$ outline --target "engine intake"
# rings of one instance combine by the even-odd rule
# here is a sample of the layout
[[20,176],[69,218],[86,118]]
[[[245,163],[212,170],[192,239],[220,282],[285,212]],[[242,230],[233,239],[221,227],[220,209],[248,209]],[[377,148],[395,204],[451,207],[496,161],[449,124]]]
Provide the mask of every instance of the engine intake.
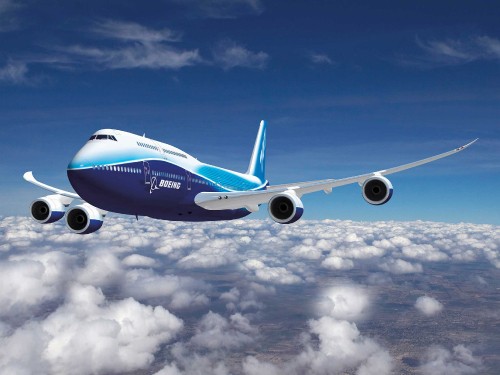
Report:
[[368,204],[377,205],[381,205],[387,203],[391,199],[393,192],[393,187],[391,182],[386,178],[382,176],[376,176],[368,179],[363,183],[362,190],[363,197]]
[[45,224],[52,223],[61,219],[64,215],[66,211],[65,205],[63,201],[67,199],[58,195],[50,195],[38,199],[32,202],[30,209],[32,218],[36,221],[40,223]]
[[92,233],[100,229],[103,223],[103,217],[99,211],[94,207],[87,203],[83,203],[85,204],[75,206],[68,211],[66,215],[66,223],[68,227],[73,233],[80,234],[87,234]]
[[292,192],[284,192],[283,194],[278,194],[271,198],[268,204],[268,211],[271,218],[276,222],[282,224],[290,224],[295,222],[300,219],[303,213],[303,205],[301,200]]

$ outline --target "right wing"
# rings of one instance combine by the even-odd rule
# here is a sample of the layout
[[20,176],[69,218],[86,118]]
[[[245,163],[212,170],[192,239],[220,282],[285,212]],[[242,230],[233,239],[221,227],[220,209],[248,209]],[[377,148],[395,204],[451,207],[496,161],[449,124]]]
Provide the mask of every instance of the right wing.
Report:
[[331,192],[333,188],[354,183],[363,184],[369,177],[388,175],[419,166],[451,155],[459,152],[465,149],[477,141],[477,139],[465,145],[444,153],[403,165],[391,168],[351,177],[340,179],[329,179],[268,186],[266,190],[233,192],[202,192],[196,195],[195,200],[196,204],[208,210],[216,210],[245,208],[252,212],[258,211],[260,204],[266,203],[275,195],[286,191],[294,193],[300,198],[304,194],[320,191],[327,193]]
[[74,199],[78,199],[82,200],[82,198],[75,193],[70,192],[53,187],[40,182],[34,178],[32,171],[27,171],[23,176],[23,177],[26,181],[31,183],[44,189],[62,196]]

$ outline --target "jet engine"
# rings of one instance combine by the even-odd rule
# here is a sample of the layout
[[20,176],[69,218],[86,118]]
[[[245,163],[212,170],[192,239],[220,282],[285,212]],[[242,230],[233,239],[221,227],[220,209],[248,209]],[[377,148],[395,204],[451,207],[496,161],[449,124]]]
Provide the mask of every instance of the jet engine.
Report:
[[86,203],[72,207],[67,213],[66,216],[66,222],[67,226],[73,233],[80,234],[87,234],[92,233],[100,229],[103,223],[103,215],[99,211],[99,210],[87,203]]
[[66,211],[66,206],[71,203],[71,199],[58,195],[51,195],[39,198],[32,202],[30,209],[32,218],[36,221],[40,223],[45,224],[52,223],[61,219],[64,215]]
[[375,205],[381,205],[387,203],[391,199],[393,191],[393,187],[391,182],[386,178],[382,176],[376,176],[368,179],[363,183],[362,188],[363,199],[370,204]]
[[294,192],[284,192],[276,195],[271,198],[268,204],[268,211],[271,218],[276,222],[282,224],[288,224],[293,223],[300,219],[303,213],[303,205],[301,200],[297,196]]

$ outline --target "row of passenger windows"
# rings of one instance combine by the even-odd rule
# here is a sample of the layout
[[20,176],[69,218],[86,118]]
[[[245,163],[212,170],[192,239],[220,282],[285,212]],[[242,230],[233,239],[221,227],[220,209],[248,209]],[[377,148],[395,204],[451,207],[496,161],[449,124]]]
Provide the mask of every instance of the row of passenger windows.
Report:
[[[135,168],[119,166],[113,166],[105,165],[107,166],[99,165],[94,165],[92,168],[95,170],[100,170],[130,173],[141,174],[142,170],[139,168]],[[162,177],[184,181],[187,180],[186,176],[160,171],[152,171],[153,176]],[[191,182],[195,183],[210,186],[215,186],[218,185],[212,182],[196,178],[192,178]]]
[[[160,152],[160,150],[156,146],[141,142],[137,142],[137,145],[141,147],[152,149],[157,151]],[[171,150],[165,149],[163,148],[162,150],[164,153],[173,155],[185,158],[187,158],[188,157],[184,154],[176,152]]]
[[138,145],[142,147],[152,149],[158,151],[159,151],[157,147],[156,146],[141,142],[137,142]]
[[117,141],[117,139],[112,135],[99,134],[97,135],[93,135],[88,139],[91,140],[110,140]]
[[95,170],[102,170],[119,172],[132,173],[137,174],[141,174],[141,169],[137,168],[126,167],[120,166],[111,166],[105,165],[107,166],[99,165],[94,165],[92,168]]
[[159,171],[152,171],[153,176],[162,177],[173,179],[182,180],[186,180],[186,176],[170,173]]
[[188,157],[184,154],[183,154],[173,151],[165,149],[163,149],[163,152],[169,154],[170,154],[181,157],[186,158]]

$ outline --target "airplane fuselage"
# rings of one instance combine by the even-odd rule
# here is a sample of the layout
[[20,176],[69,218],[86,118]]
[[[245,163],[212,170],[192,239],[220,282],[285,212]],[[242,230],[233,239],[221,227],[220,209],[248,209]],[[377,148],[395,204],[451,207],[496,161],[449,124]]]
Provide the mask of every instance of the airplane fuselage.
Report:
[[251,214],[246,208],[211,211],[194,204],[194,197],[201,192],[227,192],[257,190],[265,189],[267,181],[262,181],[256,177],[205,164],[179,149],[167,144],[126,132],[112,129],[104,129],[96,132],[75,156],[68,166],[67,172],[70,183],[79,196],[92,205],[106,211],[132,215],[147,216],[159,219],[183,221],[205,221],[237,219]]

